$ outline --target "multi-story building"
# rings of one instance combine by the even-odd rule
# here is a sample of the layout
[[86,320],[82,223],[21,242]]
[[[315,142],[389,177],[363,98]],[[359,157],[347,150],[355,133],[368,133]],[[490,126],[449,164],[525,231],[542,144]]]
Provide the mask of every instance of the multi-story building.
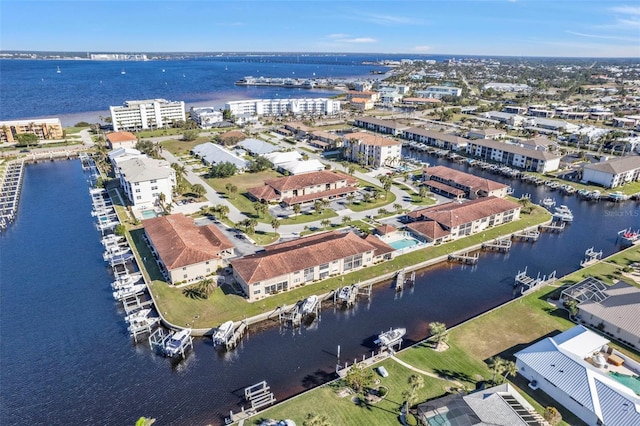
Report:
[[423,169],[423,184],[429,187],[434,193],[438,193],[453,198],[460,198],[465,197],[471,199],[492,196],[503,198],[507,195],[508,186],[502,183],[463,172],[443,166],[436,166]]
[[409,128],[408,126],[399,124],[394,121],[390,120],[379,119],[371,117],[356,117],[354,120],[354,126],[362,128],[373,131],[378,133],[389,134],[396,136],[400,135],[404,130]]
[[519,218],[521,206],[515,202],[492,196],[461,202],[454,202],[433,206],[413,211],[407,214],[407,219],[414,222],[408,224],[406,228],[420,239],[427,242],[438,243],[459,238],[480,232],[490,227],[510,222]]
[[265,185],[248,189],[248,195],[257,201],[276,202],[289,206],[297,204],[312,203],[316,200],[339,198],[358,191],[358,181],[350,176],[339,172],[322,170],[308,173],[266,180]]
[[121,186],[127,198],[135,208],[141,210],[152,209],[160,203],[161,194],[164,194],[164,203],[168,204],[172,203],[172,193],[176,183],[176,177],[174,169],[170,167],[169,162],[156,160],[147,157],[140,156],[118,163],[118,169],[115,174],[119,176]]
[[413,141],[424,144],[454,151],[459,151],[465,149],[469,141],[468,139],[451,134],[439,132],[417,127],[409,128],[402,131],[402,137],[407,140]]
[[225,109],[230,111],[233,116],[242,115],[246,114],[260,116],[266,115],[270,116],[306,114],[312,114],[333,115],[340,112],[340,101],[332,99],[322,98],[307,98],[305,99],[258,99],[233,101],[225,103]]
[[415,94],[420,97],[433,98],[441,98],[445,96],[451,96],[456,97],[461,96],[462,92],[461,88],[449,86],[430,86],[423,90],[419,90],[415,91]]
[[398,164],[401,159],[401,153],[402,143],[391,139],[369,133],[359,132],[344,134],[343,139],[344,155],[352,161],[362,163],[371,167],[394,166]]
[[126,101],[123,106],[110,106],[111,118],[114,131],[125,130],[134,131],[166,127],[171,125],[175,122],[186,121],[185,106],[184,102],[180,101],[168,101],[164,99],[150,99],[146,100],[140,100]]
[[192,120],[196,122],[200,128],[207,129],[214,127],[214,125],[223,121],[223,115],[221,111],[212,107],[201,107],[199,108],[191,108],[190,115]]
[[120,148],[135,148],[138,141],[137,137],[133,134],[129,132],[111,132],[106,135],[107,144],[110,149],[114,150]]
[[41,140],[49,140],[64,139],[64,133],[60,120],[56,118],[49,118],[47,119],[19,120],[5,121],[0,121],[0,142],[5,142],[12,143],[17,142],[17,135],[22,134],[35,134]]
[[172,284],[189,283],[201,280],[216,273],[219,268],[227,265],[227,259],[234,256],[234,246],[214,224],[197,227],[192,219],[181,214],[168,215],[142,221],[150,248],[167,280]]
[[561,157],[549,152],[526,148],[522,146],[486,139],[479,139],[477,140],[469,140],[466,149],[467,154],[480,158],[486,161],[490,161],[530,171],[544,173],[558,170]]
[[614,188],[630,182],[634,182],[640,180],[640,156],[627,156],[624,157],[587,165],[583,167],[582,181],[594,183],[609,188]]
[[387,244],[379,240],[375,244],[350,232],[344,233],[333,231],[266,246],[264,251],[237,259],[231,260],[234,278],[241,286],[249,301],[252,302],[280,292],[284,292],[296,287],[311,284],[316,281],[357,270],[372,265],[380,259],[379,252],[394,251]]

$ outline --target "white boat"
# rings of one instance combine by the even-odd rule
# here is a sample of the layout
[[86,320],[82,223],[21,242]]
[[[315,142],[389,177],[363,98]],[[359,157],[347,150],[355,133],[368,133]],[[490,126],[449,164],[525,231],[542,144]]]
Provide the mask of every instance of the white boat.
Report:
[[150,331],[152,327],[160,322],[160,318],[156,317],[141,317],[141,318],[133,320],[128,327],[129,334],[135,335],[141,332],[145,332]]
[[389,346],[394,344],[400,341],[402,337],[406,334],[406,328],[395,328],[383,333],[379,334],[377,340],[375,340],[375,343],[380,346]]
[[304,300],[301,307],[301,312],[303,315],[307,315],[313,312],[318,302],[318,298],[316,295],[313,295]]
[[127,246],[116,246],[115,248],[108,250],[103,253],[103,259],[106,263],[107,262],[116,258],[131,254],[131,249]]
[[556,207],[554,212],[553,217],[560,220],[564,222],[572,222],[573,220],[573,215],[570,209],[565,205],[561,205],[560,207]]
[[101,239],[101,242],[103,246],[112,245],[115,243],[119,243],[123,241],[124,241],[124,237],[114,234],[109,234]]
[[148,317],[148,316],[151,312],[151,308],[147,308],[140,310],[126,316],[125,317],[125,321],[129,323],[131,323],[139,321]]
[[62,72],[59,66],[58,65],[56,72],[57,73],[59,74],[62,73]]
[[122,75],[125,75],[126,73],[125,69],[122,69],[121,72]]
[[113,292],[113,297],[117,300],[121,300],[134,295],[139,294],[144,292],[146,288],[146,284],[136,284],[138,285],[133,285]]
[[219,326],[215,333],[212,336],[214,344],[223,345],[227,342],[229,338],[232,334],[234,330],[234,321],[227,321]]
[[141,274],[135,274],[131,275],[126,275],[112,282],[111,286],[113,290],[117,290],[129,287],[136,284],[141,278]]
[[553,198],[545,198],[541,201],[541,205],[546,208],[549,209],[555,206],[556,202]]
[[172,333],[166,341],[164,345],[164,351],[167,356],[174,357],[180,354],[187,341],[191,338],[191,330],[192,329],[188,328]]
[[340,289],[338,294],[338,298],[345,301],[349,300],[351,293],[352,290],[350,286],[345,286]]
[[95,195],[105,194],[106,193],[106,189],[104,188],[91,188],[90,190],[90,194]]
[[623,193],[620,191],[616,191],[608,194],[609,199],[612,201],[624,201],[628,199],[628,196]]

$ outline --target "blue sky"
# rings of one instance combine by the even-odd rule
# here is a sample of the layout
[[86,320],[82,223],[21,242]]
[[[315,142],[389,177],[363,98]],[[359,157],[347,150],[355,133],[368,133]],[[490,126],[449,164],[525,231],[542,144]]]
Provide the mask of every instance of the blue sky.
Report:
[[210,52],[214,51],[291,52],[351,52],[449,54],[531,56],[640,57],[640,2],[633,0],[624,2],[601,0],[452,0],[376,1],[358,0],[324,1],[305,0],[271,1],[226,0],[174,1],[151,0],[69,1],[1,0],[0,5],[0,50],[80,51],[85,52]]

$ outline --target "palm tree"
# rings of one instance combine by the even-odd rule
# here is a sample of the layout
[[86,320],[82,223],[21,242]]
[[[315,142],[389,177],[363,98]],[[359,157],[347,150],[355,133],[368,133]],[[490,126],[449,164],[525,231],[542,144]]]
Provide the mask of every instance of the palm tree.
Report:
[[345,224],[346,224],[352,220],[351,217],[347,216],[343,216],[342,219],[342,223]]
[[332,222],[328,219],[324,219],[321,221],[321,225],[325,228],[327,228],[331,223]]
[[230,195],[232,199],[235,199],[235,195],[238,191],[238,190],[237,186],[233,185],[232,184],[229,190]]
[[201,198],[205,193],[206,195],[206,190],[202,184],[197,183],[192,185],[191,192],[197,196],[197,198]]
[[508,379],[509,375],[514,376],[518,373],[519,370],[515,362],[511,361],[512,360],[508,360],[504,362],[504,367],[503,365],[505,375],[505,379]]
[[421,185],[419,188],[419,197],[423,200],[429,192],[428,187],[424,186],[426,185]]
[[349,204],[352,204],[355,198],[355,195],[352,193],[351,193],[346,196],[346,197]]
[[398,203],[394,203],[393,205],[393,209],[394,208],[396,212],[400,212],[402,209],[402,205]]
[[292,209],[296,215],[299,215],[301,211],[301,206],[300,204],[296,204],[292,206]]
[[323,208],[323,204],[321,200],[316,200],[314,203],[314,208],[317,214],[320,215],[322,212]]
[[201,293],[204,297],[206,299],[208,299],[209,295],[213,292],[216,287],[216,283],[213,279],[209,278],[208,278],[201,280],[198,284],[198,288]]
[[429,324],[429,329],[431,334],[436,341],[436,345],[439,346],[443,343],[446,343],[448,340],[448,332],[444,323],[437,322],[433,322]]
[[504,366],[504,362],[505,360],[499,357],[491,357],[488,361],[488,367],[492,370],[493,374],[492,383],[495,384],[497,375],[502,373]]
[[405,414],[409,414],[409,407],[412,406],[415,399],[417,395],[418,390],[424,387],[424,377],[413,374],[408,379],[408,383],[411,388],[407,391],[403,392],[402,396],[405,398]]
[[279,228],[280,224],[280,220],[277,218],[273,218],[271,222],[271,226],[273,227],[274,231],[274,233],[277,233],[277,229]]
[[303,421],[303,426],[330,426],[330,424],[326,416],[313,413],[308,413],[305,418],[304,423]]
[[216,212],[220,217],[221,218],[226,218],[228,215],[230,211],[230,210],[229,206],[222,204],[217,206],[216,207]]

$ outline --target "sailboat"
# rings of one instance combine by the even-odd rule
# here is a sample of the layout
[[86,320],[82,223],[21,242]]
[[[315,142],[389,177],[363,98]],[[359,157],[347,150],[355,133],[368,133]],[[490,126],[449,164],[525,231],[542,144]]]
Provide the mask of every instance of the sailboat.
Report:
[[126,72],[123,68],[121,71],[122,76],[123,75],[127,74],[126,73]]
[[56,73],[60,74],[62,72],[60,68],[59,67],[58,65]]

